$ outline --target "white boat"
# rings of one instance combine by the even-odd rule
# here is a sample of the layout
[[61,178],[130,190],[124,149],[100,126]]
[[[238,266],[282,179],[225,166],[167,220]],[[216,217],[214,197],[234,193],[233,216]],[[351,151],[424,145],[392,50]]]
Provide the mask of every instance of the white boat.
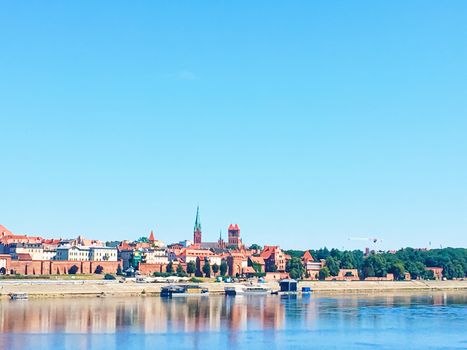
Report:
[[156,278],[152,277],[148,277],[139,275],[139,276],[136,277],[136,283],[152,283],[156,282]]
[[225,294],[228,295],[267,295],[271,294],[271,289],[267,287],[259,285],[237,285],[233,286],[228,286],[224,288]]
[[28,300],[28,293],[11,293],[10,296],[11,300]]

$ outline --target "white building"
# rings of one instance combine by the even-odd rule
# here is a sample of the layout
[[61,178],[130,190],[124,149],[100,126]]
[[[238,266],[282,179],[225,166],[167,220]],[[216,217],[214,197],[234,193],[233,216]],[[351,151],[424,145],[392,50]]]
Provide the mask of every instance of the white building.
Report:
[[158,250],[147,250],[142,252],[142,256],[145,263],[152,264],[168,264],[169,262],[169,258],[166,250],[160,249],[156,249]]
[[112,247],[91,246],[67,245],[63,245],[58,247],[56,253],[55,260],[83,261],[117,261],[117,249]]
[[117,249],[113,247],[89,247],[90,254],[89,259],[89,260],[94,261],[116,261],[118,260],[117,255]]
[[57,251],[56,255],[55,260],[70,261],[90,261],[90,251],[89,247],[80,246],[72,245],[63,245],[58,247],[57,246]]
[[13,243],[8,246],[8,254],[10,254],[13,259],[18,259],[22,255],[29,255],[32,260],[49,260],[44,257],[44,249],[41,243]]

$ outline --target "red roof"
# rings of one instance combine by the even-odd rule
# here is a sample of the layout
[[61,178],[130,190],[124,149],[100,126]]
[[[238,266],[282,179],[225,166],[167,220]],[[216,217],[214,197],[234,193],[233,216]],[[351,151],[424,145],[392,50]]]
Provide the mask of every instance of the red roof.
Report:
[[268,259],[272,253],[274,253],[278,246],[264,246],[264,248],[260,255],[263,259]]
[[262,257],[250,256],[250,259],[252,263],[260,264],[261,265],[265,265],[265,262],[263,258]]
[[310,261],[313,262],[314,260],[314,259],[309,251],[307,251],[303,254],[302,259],[304,263],[305,261],[305,263]]
[[150,235],[148,239],[150,242],[154,242],[155,240],[153,231],[151,229],[151,231]]
[[12,232],[7,229],[7,228],[2,225],[0,225],[0,235],[5,236],[12,235]]
[[129,244],[126,242],[121,242],[117,247],[118,251],[129,251],[133,250],[133,247]]
[[61,241],[61,239],[42,239],[42,243],[45,244],[54,244],[52,245],[59,244]]

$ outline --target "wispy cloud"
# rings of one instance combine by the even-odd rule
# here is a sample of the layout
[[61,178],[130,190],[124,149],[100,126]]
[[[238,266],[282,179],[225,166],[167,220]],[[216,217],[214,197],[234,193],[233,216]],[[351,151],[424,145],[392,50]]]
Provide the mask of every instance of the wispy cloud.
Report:
[[177,78],[180,80],[196,80],[200,78],[194,73],[188,70],[182,70],[177,73]]

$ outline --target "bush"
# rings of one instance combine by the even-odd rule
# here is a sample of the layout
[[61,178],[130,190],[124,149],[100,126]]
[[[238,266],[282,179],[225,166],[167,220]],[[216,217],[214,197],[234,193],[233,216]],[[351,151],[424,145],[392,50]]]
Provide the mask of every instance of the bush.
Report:
[[102,274],[103,270],[103,267],[100,265],[98,265],[95,270],[95,274]]
[[155,272],[154,275],[156,277],[168,277],[173,275],[170,273],[159,272]]
[[110,274],[105,274],[104,279],[105,280],[115,280],[116,278],[114,275]]
[[194,277],[190,279],[190,282],[197,283],[201,283],[202,281],[201,279]]

